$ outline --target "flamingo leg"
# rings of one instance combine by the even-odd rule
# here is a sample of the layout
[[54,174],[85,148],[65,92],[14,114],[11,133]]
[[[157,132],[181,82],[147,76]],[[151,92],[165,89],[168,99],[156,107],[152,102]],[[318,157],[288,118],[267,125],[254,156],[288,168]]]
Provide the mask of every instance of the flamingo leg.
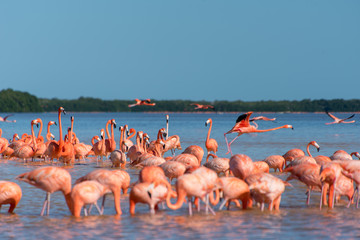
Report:
[[47,205],[48,200],[47,199],[47,193],[43,204],[43,205],[40,215],[41,216],[43,216],[45,211],[45,209]]
[[94,204],[98,211],[100,215],[103,215],[103,210],[100,209],[96,201]]
[[307,192],[307,200],[306,204],[309,205],[310,203],[311,187],[310,189],[310,186]]
[[324,184],[322,184],[321,190],[320,203],[320,211],[322,208],[323,194],[324,192]]
[[264,210],[265,205],[262,201],[261,206],[261,211],[265,211]]
[[356,208],[358,208],[359,204],[359,197],[360,191],[359,193],[360,190],[357,186],[357,197],[356,204]]
[[83,209],[84,211],[84,215],[87,216],[88,216],[88,210],[85,205]]
[[[356,193],[357,193],[358,189],[357,185],[356,187],[353,194],[349,200],[349,202],[346,207],[349,208],[351,204],[351,202],[352,202],[354,198]],[[357,199],[358,201],[358,196]]]
[[47,216],[49,216],[50,212],[50,198],[51,194],[49,193],[47,193],[48,202],[47,205]]
[[191,199],[188,199],[189,213],[190,216],[192,216],[192,204]]
[[102,202],[100,215],[101,213],[101,216],[104,211],[104,208],[106,195],[105,193],[103,196]]
[[219,209],[220,210],[224,207],[228,200],[226,199],[224,199],[224,200],[220,206]]

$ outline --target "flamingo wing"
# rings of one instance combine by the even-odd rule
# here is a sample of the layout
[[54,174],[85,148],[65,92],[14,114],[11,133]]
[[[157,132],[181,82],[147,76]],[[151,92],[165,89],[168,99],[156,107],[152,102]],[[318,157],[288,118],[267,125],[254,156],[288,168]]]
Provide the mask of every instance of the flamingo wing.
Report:
[[352,115],[351,116],[344,119],[342,120],[347,120],[352,118],[356,115],[354,114]]
[[7,118],[13,116],[13,114],[12,114],[5,116],[3,119],[5,122]]
[[328,116],[335,120],[337,119],[339,119],[327,111],[325,111]]

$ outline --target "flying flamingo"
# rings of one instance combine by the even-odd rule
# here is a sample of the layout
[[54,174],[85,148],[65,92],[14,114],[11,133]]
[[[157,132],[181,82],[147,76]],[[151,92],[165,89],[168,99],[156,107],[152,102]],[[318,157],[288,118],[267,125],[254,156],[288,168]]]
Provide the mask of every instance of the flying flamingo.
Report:
[[212,119],[210,118],[205,122],[205,126],[210,125],[208,131],[206,140],[205,145],[208,154],[212,151],[215,155],[218,150],[218,144],[216,140],[212,138],[210,140],[210,135],[212,127]]
[[356,120],[349,121],[345,121],[352,118],[356,115],[354,114],[346,118],[342,119],[340,119],[336,117],[332,114],[327,111],[326,110],[326,114],[334,120],[333,122],[325,123],[327,125],[333,124],[344,123],[354,123],[355,121]]
[[[236,121],[236,123],[234,127],[230,130],[228,132],[224,133],[224,135],[228,149],[228,152],[225,154],[231,153],[232,156],[232,152],[230,146],[235,140],[236,138],[245,133],[248,133],[265,132],[277,130],[283,128],[289,128],[293,129],[294,128],[290,125],[286,125],[270,129],[260,130],[258,129],[254,126],[250,125],[249,121],[250,117],[253,112],[248,112],[248,113],[240,115]],[[229,143],[228,142],[226,136],[228,134],[234,132],[239,134]]]
[[[112,171],[105,169],[99,169],[95,170],[76,180],[76,183],[80,183],[80,182],[92,180],[97,181],[101,184],[107,187],[113,193],[114,197],[114,204],[117,216],[122,214],[120,203],[121,188],[125,194],[130,184],[130,178],[129,174],[125,171],[121,170],[112,170]],[[103,197],[103,201],[101,209],[101,212],[103,212],[105,200],[105,194]]]
[[21,189],[19,185],[15,183],[7,181],[0,181],[0,207],[5,204],[10,204],[10,206],[8,212],[9,213],[13,213],[14,210],[21,199],[22,195],[22,193]]
[[193,105],[196,107],[193,109],[210,109],[208,108],[215,110],[214,106],[210,105],[205,105],[197,103],[192,103],[189,105]]
[[143,105],[149,106],[153,106],[157,105],[155,103],[151,103],[151,100],[149,99],[142,100],[138,99],[135,99],[136,103],[135,104],[131,104],[127,106],[129,107],[133,107],[136,106],[140,105],[138,106]]
[[12,114],[11,114],[6,116],[3,118],[4,117],[0,117],[0,122],[16,122],[16,120],[10,120],[12,121],[6,119],[10,117],[14,115]]
[[50,166],[46,166],[48,167],[43,167],[21,174],[16,177],[17,180],[26,182],[36,187],[41,189],[46,192],[46,197],[40,215],[43,216],[47,206],[47,215],[51,214],[50,213],[50,198],[51,194],[58,191],[62,192],[65,198],[67,205],[72,213],[71,187],[71,176],[68,171],[62,168]]

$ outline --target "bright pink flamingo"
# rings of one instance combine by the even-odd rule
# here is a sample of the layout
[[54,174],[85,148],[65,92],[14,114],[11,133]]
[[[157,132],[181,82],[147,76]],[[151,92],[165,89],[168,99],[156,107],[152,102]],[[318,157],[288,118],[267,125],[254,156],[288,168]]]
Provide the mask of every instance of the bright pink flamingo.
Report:
[[155,103],[151,103],[151,100],[149,99],[142,100],[138,99],[135,99],[136,103],[135,104],[131,104],[127,106],[129,107],[133,107],[143,105],[149,106],[153,106],[157,105]]
[[[260,130],[258,129],[254,126],[250,125],[249,121],[250,117],[253,112],[248,112],[248,113],[240,115],[236,121],[236,123],[234,127],[230,130],[228,132],[224,133],[224,135],[228,149],[227,155],[230,152],[232,156],[232,154],[230,146],[235,140],[236,138],[245,133],[249,133],[264,132],[272,131],[284,128],[289,128],[293,129],[294,128],[290,125],[286,125],[270,129]],[[226,137],[226,135],[234,132],[239,134],[229,143]]]
[[209,128],[207,135],[206,141],[205,142],[205,146],[207,150],[208,155],[211,151],[216,155],[216,153],[218,150],[218,144],[216,140],[212,138],[210,138],[210,135],[212,127],[212,119],[210,118],[205,122],[205,126],[210,125]]

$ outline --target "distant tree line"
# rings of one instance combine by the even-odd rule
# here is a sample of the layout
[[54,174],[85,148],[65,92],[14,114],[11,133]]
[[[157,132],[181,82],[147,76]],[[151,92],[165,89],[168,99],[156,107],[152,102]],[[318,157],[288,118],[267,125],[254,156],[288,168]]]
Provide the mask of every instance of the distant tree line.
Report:
[[262,112],[321,112],[327,110],[331,112],[356,112],[360,111],[360,99],[345,100],[341,99],[325,100],[326,99],[314,100],[306,99],[299,101],[255,101],[251,102],[239,101],[216,101],[212,102],[204,101],[197,101],[197,103],[209,105],[213,105],[215,110],[210,109],[204,110],[196,110],[194,106],[190,104],[195,102],[188,100],[151,100],[157,104],[154,106],[136,106],[130,109],[128,105],[134,103],[134,100],[104,100],[95,98],[83,97],[72,100],[56,99],[58,98],[48,99],[42,99],[30,94],[26,92],[15,91],[10,89],[0,91],[0,112],[48,112],[57,111],[58,107],[62,106],[70,111],[79,112],[170,112],[199,112],[204,111],[227,112],[245,112],[249,111]]

